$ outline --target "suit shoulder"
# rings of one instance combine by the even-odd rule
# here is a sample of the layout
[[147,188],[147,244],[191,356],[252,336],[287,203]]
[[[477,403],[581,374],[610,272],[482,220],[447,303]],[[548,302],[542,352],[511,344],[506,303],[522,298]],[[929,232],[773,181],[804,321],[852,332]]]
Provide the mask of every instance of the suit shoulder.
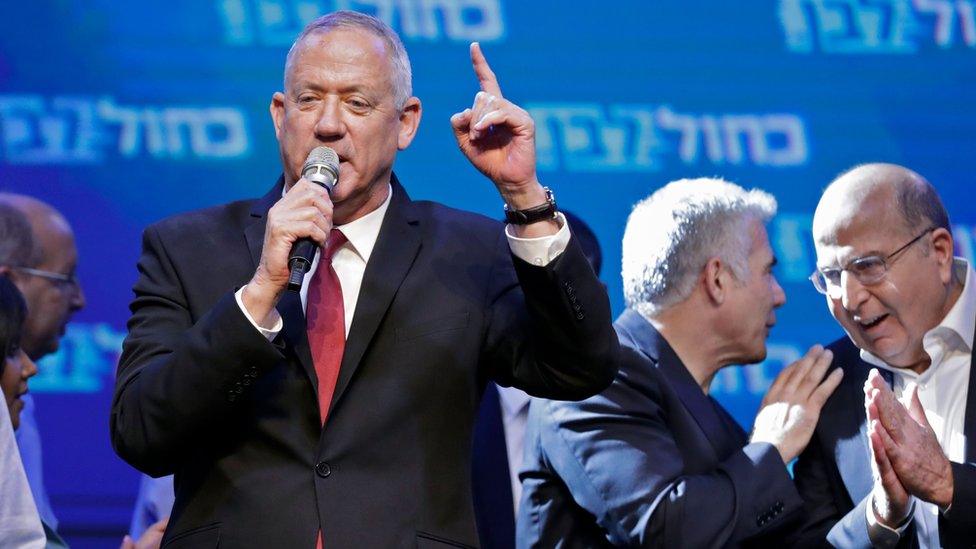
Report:
[[171,216],[150,224],[146,231],[153,231],[166,238],[198,238],[210,234],[214,231],[225,231],[227,227],[234,226],[250,216],[250,211],[256,199],[241,200],[182,213]]
[[833,364],[846,370],[856,367],[858,368],[862,367],[862,361],[860,357],[860,350],[846,335],[830,343],[826,348],[832,351],[834,355]]
[[601,392],[581,401],[564,401],[539,399],[548,410],[549,415],[548,420],[557,428],[576,421],[589,421],[610,416],[629,415],[638,410],[644,417],[656,415],[668,406],[668,395],[671,391],[665,378],[655,363],[637,349],[626,344],[620,345],[619,367],[611,384]]
[[483,234],[496,237],[503,227],[502,222],[480,214],[455,208],[434,201],[414,201],[414,208],[430,223],[436,226],[441,226],[447,229],[462,230],[467,234]]

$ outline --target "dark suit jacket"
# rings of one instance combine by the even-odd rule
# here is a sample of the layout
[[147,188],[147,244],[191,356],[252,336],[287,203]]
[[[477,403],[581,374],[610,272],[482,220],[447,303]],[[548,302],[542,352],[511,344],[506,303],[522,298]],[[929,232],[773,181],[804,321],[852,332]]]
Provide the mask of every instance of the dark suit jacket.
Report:
[[522,472],[523,491],[517,527],[518,547],[581,548],[613,546],[702,548],[739,545],[748,540],[755,541],[789,523],[802,504],[777,449],[766,443],[748,444],[747,436],[717,402],[705,395],[663,337],[639,314],[629,309],[615,323],[622,345],[621,367],[613,384],[601,394],[578,403],[532,401],[525,461]]
[[617,349],[606,294],[574,240],[560,257],[544,269],[512,258],[500,223],[429,202],[412,202],[394,177],[392,199],[366,270],[326,427],[320,427],[316,397],[316,382],[298,293],[285,293],[278,306],[285,329],[270,343],[245,318],[232,293],[251,278],[260,257],[267,211],[281,196],[282,180],[261,200],[239,202],[167,219],[146,229],[128,332],[120,361],[111,417],[112,442],[118,454],[138,469],[155,476],[175,473],[176,500],[163,545],[168,547],[313,547],[320,526],[328,548],[369,547],[465,546],[477,543],[469,480],[472,421],[487,378],[520,386],[533,393],[558,398],[584,398],[609,385],[615,370]]
[[[799,545],[833,545],[839,547],[870,547],[867,531],[866,507],[873,483],[867,433],[863,386],[872,367],[860,359],[859,349],[845,336],[828,346],[834,353],[833,367],[844,368],[843,380],[824,406],[813,439],[794,466],[796,483],[807,508],[807,521],[795,542]],[[967,464],[953,464],[955,492],[950,511],[940,518],[940,540],[944,547],[976,547],[976,444],[968,443],[966,453]],[[966,440],[976,440],[976,368],[971,368],[965,422]],[[914,526],[910,526],[902,537],[899,547],[917,547],[918,541]]]

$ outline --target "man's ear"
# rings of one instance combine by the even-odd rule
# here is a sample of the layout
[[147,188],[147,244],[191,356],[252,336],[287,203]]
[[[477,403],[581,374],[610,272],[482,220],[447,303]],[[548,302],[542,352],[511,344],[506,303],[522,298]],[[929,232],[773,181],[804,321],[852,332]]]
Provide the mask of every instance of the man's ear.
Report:
[[949,284],[952,277],[952,272],[954,249],[954,244],[952,234],[947,230],[943,228],[936,228],[932,234],[932,243],[933,251],[939,270],[940,278],[943,284]]
[[284,93],[279,91],[273,94],[269,107],[269,111],[272,118],[273,124],[275,130],[276,138],[280,139],[280,135],[281,129],[284,123],[285,98]]
[[409,97],[400,113],[400,124],[397,144],[399,150],[405,150],[410,144],[414,138],[418,129],[422,114],[422,106],[420,100],[416,97]]
[[726,299],[727,292],[731,281],[728,276],[728,270],[719,258],[712,258],[707,261],[705,266],[702,271],[700,282],[709,300],[716,306],[722,305]]

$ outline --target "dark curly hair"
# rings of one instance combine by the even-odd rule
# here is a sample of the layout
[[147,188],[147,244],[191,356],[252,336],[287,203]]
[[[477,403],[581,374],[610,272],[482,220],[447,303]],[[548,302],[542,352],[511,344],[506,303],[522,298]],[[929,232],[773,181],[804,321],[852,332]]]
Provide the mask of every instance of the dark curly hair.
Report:
[[20,292],[9,277],[0,275],[0,349],[3,353],[0,359],[0,373],[2,373],[7,358],[13,355],[20,347],[22,331],[27,312],[25,300]]

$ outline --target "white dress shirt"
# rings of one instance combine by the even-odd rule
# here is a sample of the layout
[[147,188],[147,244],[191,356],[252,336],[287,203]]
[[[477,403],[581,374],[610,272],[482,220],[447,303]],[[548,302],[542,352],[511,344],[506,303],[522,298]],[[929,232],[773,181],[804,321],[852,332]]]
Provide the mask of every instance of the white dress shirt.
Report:
[[[352,222],[336,226],[349,240],[333,256],[332,264],[340,282],[344,300],[345,328],[347,336],[352,322],[365,269],[376,241],[393,193],[390,186],[387,198],[379,208]],[[520,238],[513,235],[506,226],[506,234],[512,253],[524,261],[537,266],[545,266],[561,254],[565,249],[570,239],[568,225],[562,213],[556,213],[560,228],[556,235],[537,238]],[[242,301],[243,286],[235,295],[238,304],[248,320],[270,341],[283,329],[283,320],[278,316],[272,327],[267,329],[260,326],[249,314]],[[303,310],[307,303],[307,284],[318,267],[320,250],[317,250],[311,267],[305,277],[301,292]]]
[[[909,383],[917,383],[919,400],[943,450],[950,461],[964,464],[966,443],[964,423],[968,391],[974,331],[976,327],[976,287],[973,283],[973,270],[965,259],[955,257],[953,265],[954,276],[965,280],[961,295],[940,324],[927,332],[923,338],[923,348],[931,359],[931,366],[920,375],[908,369],[890,367],[877,357],[863,350],[859,353],[865,362],[893,373],[893,392],[901,400]],[[940,547],[938,520],[940,511],[934,503],[914,501],[914,519],[921,547]],[[876,523],[871,504],[867,510],[869,524]]]
[[517,513],[522,490],[522,486],[518,476],[523,460],[524,443],[530,397],[527,393],[517,388],[497,386],[499,401],[503,423],[513,500],[513,509]]
[[20,458],[6,401],[0,399],[0,547],[33,548],[45,548],[46,538],[41,523]]

